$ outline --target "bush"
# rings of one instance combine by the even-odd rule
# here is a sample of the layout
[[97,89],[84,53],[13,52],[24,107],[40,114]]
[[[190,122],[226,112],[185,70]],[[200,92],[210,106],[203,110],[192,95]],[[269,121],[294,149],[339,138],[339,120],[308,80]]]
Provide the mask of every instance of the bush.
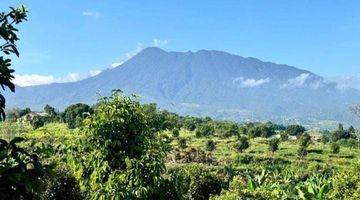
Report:
[[279,149],[279,145],[280,141],[278,138],[274,138],[275,139],[271,139],[269,142],[269,150],[272,152],[274,152],[278,150]]
[[267,138],[275,134],[275,130],[273,125],[267,123],[265,124],[261,124],[257,126],[254,126],[248,129],[247,132],[248,135],[253,138],[258,137],[263,137]]
[[217,164],[217,163],[216,159],[212,157],[211,153],[206,153],[204,150],[192,147],[193,148],[190,148],[181,153],[177,153],[175,154],[175,158],[176,162],[181,163],[193,163],[212,164]]
[[299,136],[303,134],[306,130],[303,126],[299,125],[289,125],[286,129],[286,131],[289,135],[294,136]]
[[180,134],[180,130],[176,128],[172,130],[172,133],[173,137],[177,138],[177,136],[178,138]]
[[336,174],[332,177],[332,184],[333,182],[332,188],[329,195],[328,194],[329,199],[360,199],[360,173],[359,169],[350,169],[352,168],[345,170]]
[[179,138],[178,140],[178,144],[181,149],[183,149],[187,148],[187,140],[184,138]]
[[18,144],[24,140],[23,138],[16,137],[8,142],[4,140],[0,139],[0,150],[1,154],[0,165],[0,183],[1,199],[38,199],[41,193],[43,186],[43,178],[45,174],[46,169],[40,162],[38,155],[29,153],[25,150],[19,147]]
[[160,184],[157,190],[151,194],[149,195],[148,199],[155,200],[182,200],[182,195],[177,187],[176,182],[177,180],[172,177],[165,179],[160,183]]
[[360,144],[358,143],[360,142],[354,139],[350,138],[351,139],[341,139],[336,142],[341,146],[352,148],[356,148],[359,147]]
[[32,128],[37,129],[44,126],[45,124],[45,117],[39,116],[35,116],[30,120],[30,124],[34,127]]
[[281,141],[287,141],[289,139],[289,135],[286,131],[282,131],[280,134],[280,137]]
[[[350,134],[349,130],[345,130],[342,124],[339,124],[337,129],[332,133],[331,138],[333,142],[335,142],[341,139],[349,139],[351,136],[351,132]],[[352,131],[351,129],[350,131]]]
[[340,145],[336,143],[333,142],[331,145],[331,153],[334,154],[338,154],[340,151]]
[[203,173],[201,174],[195,174],[195,177],[194,177],[196,181],[192,181],[190,184],[189,193],[189,195],[191,199],[202,200],[208,200],[211,194],[218,194],[221,192],[222,188],[222,182],[215,176],[209,173]]
[[306,147],[302,146],[300,146],[297,152],[297,153],[299,157],[303,157],[307,155],[308,152]]
[[326,144],[331,141],[330,132],[323,132],[321,138],[321,142],[325,144]]
[[215,142],[212,140],[207,140],[205,146],[205,148],[207,151],[211,151],[215,150],[216,146]]
[[307,133],[303,133],[305,134],[302,134],[300,138],[300,142],[298,143],[300,143],[298,151],[298,156],[303,157],[307,155],[308,151],[307,152],[307,147],[309,146],[311,142],[311,138],[309,134]]
[[120,199],[146,199],[157,190],[163,179],[162,175],[165,171],[165,165],[164,160],[169,150],[168,141],[164,138],[159,139],[159,137],[149,125],[140,103],[132,97],[127,97],[115,90],[112,96],[104,98],[100,100],[94,114],[90,116],[84,121],[85,125],[84,130],[85,136],[80,143],[68,158],[70,164],[82,188],[88,190],[91,199],[109,199],[116,196]]
[[216,174],[205,167],[198,165],[193,165],[185,167],[179,168],[172,171],[170,173],[173,178],[175,183],[177,184],[176,187],[179,192],[184,199],[199,200],[208,200],[211,195],[218,195],[221,191],[224,185],[225,185],[222,179],[219,178]]
[[221,135],[225,138],[232,137],[230,136],[235,136],[239,135],[239,128],[237,124],[230,124],[232,125],[227,125],[229,126],[223,129],[225,129],[223,134]]
[[211,125],[207,123],[203,124],[202,124],[197,127],[196,132],[196,137],[201,137],[213,135],[215,132],[214,127]]
[[87,116],[89,114],[93,113],[93,109],[88,105],[80,103],[72,105],[71,105],[67,107],[62,115],[63,121],[68,124],[69,128],[74,128],[79,127],[83,125],[83,121]]
[[300,146],[304,147],[308,147],[309,146],[311,142],[311,138],[309,134],[306,133],[304,134],[300,137]]
[[249,148],[250,145],[247,137],[243,136],[241,136],[237,142],[235,146],[236,150],[240,152],[244,152],[242,151],[246,149]]
[[60,200],[64,199],[73,200],[80,200],[85,199],[85,195],[81,192],[79,185],[79,184],[76,179],[68,169],[57,169],[53,175],[47,179],[46,184],[47,185],[43,194],[43,199],[48,200]]
[[243,164],[249,164],[254,160],[254,156],[252,155],[244,154],[246,155],[238,155],[235,160],[236,163]]

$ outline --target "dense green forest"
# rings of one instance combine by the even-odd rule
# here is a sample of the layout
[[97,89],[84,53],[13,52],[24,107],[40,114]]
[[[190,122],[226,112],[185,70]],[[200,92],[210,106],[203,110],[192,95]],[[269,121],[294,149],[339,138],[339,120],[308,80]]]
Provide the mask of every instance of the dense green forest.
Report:
[[[155,104],[141,104],[136,96],[126,96],[119,90],[114,90],[111,96],[100,98],[95,105],[78,104],[70,105],[61,113],[50,105],[46,105],[43,112],[34,112],[29,109],[9,109],[5,115],[5,98],[0,94],[0,110],[2,122],[0,122],[0,177],[0,199],[176,199],[211,200],[261,199],[360,199],[360,138],[359,131],[352,127],[344,127],[341,123],[335,131],[320,131],[307,130],[301,125],[280,125],[269,122],[265,123],[239,123],[187,116],[182,116],[157,108]],[[27,12],[24,7],[12,8],[10,13],[0,13],[0,37],[5,41],[0,50],[6,55],[12,54],[19,55],[16,45],[17,38],[15,25],[25,20]],[[12,61],[1,56],[0,61],[0,85],[14,92],[15,86],[12,82],[14,70],[10,69]]]

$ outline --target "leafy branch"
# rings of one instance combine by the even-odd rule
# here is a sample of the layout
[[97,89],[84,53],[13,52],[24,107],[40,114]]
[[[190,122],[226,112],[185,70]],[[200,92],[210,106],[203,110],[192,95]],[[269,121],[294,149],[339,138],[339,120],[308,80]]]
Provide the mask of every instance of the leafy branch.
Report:
[[[0,39],[3,44],[0,45],[0,51],[4,54],[8,56],[13,54],[19,57],[19,52],[16,43],[19,39],[17,36],[18,29],[13,26],[16,25],[26,20],[28,10],[23,6],[16,8],[10,7],[10,12],[7,13],[3,12],[0,13]],[[15,86],[12,81],[14,78],[14,70],[10,68],[11,66],[11,59],[0,56],[0,85],[3,90],[7,87],[13,92],[15,92]],[[5,113],[5,107],[6,101],[4,96],[0,92],[0,120],[4,120],[6,118]]]

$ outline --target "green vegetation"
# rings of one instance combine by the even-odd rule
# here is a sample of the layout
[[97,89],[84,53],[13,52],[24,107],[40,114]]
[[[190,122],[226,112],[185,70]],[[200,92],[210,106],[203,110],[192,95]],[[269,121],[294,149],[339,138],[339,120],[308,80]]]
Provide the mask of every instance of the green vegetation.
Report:
[[275,152],[279,149],[279,145],[280,141],[278,138],[273,138],[275,139],[271,139],[269,142],[269,149],[271,152]]
[[[208,118],[185,117],[157,109],[154,104],[141,105],[134,96],[127,97],[115,90],[112,96],[100,99],[91,113],[84,115],[84,120],[77,128],[71,129],[68,123],[57,117],[36,129],[30,125],[30,121],[22,120],[1,122],[1,137],[8,141],[19,140],[15,143],[30,155],[37,155],[38,160],[28,160],[32,162],[42,163],[40,179],[29,186],[38,186],[26,192],[41,199],[108,199],[114,197],[121,199],[329,199],[358,199],[360,190],[360,152],[356,131],[350,131],[350,137],[340,139],[336,142],[322,142],[318,137],[327,137],[338,134],[339,130],[322,132],[308,131],[296,134],[299,138],[284,137],[288,130],[294,129],[269,123],[238,123],[219,121]],[[56,109],[49,109],[53,116],[58,116],[62,113],[52,112]],[[32,170],[34,165],[30,164],[28,170]],[[22,136],[24,140],[15,139]]]
[[340,151],[340,145],[336,143],[332,143],[331,146],[331,153],[336,154],[338,154]]
[[[306,129],[299,125],[284,126],[271,123],[240,123],[214,120],[208,117],[202,118],[183,116],[157,109],[155,104],[141,104],[135,96],[125,96],[122,92],[117,90],[109,97],[101,98],[95,106],[80,104],[71,105],[62,112],[57,112],[53,106],[46,105],[43,112],[38,113],[27,109],[13,109],[8,114],[8,120],[0,123],[0,199],[94,199],[159,199],[192,200],[283,199],[360,199],[360,132],[351,126],[346,130],[342,124],[334,132],[324,131],[320,133]],[[5,43],[0,50],[6,54],[18,54],[15,43],[18,39],[13,24],[17,24],[26,19],[26,8],[20,7],[7,14],[0,13],[0,35]],[[15,86],[11,83],[13,70],[9,69],[11,61],[0,57],[0,85],[9,87],[13,91]],[[4,119],[5,99],[0,95],[0,119]]]
[[205,145],[205,149],[208,151],[214,151],[216,147],[216,145],[214,141],[212,140],[207,140]]
[[240,152],[243,152],[245,149],[249,148],[250,145],[247,137],[245,136],[241,136],[238,140],[236,144],[235,145],[236,150]]

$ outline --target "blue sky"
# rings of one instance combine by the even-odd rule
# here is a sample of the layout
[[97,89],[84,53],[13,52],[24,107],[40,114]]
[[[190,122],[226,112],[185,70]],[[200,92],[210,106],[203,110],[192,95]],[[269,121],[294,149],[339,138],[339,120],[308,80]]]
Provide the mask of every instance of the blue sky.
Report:
[[151,1],[87,0],[0,0],[0,8],[3,12],[10,6],[25,4],[29,10],[29,21],[19,27],[21,40],[19,44],[21,58],[13,62],[19,80],[50,82],[75,80],[95,74],[100,70],[111,67],[112,63],[120,63],[144,47],[156,45],[171,51],[196,51],[202,49],[212,49],[225,51],[247,57],[254,57],[267,61],[287,64],[306,69],[323,76],[332,77],[338,76],[345,77],[360,74],[360,1],[327,1],[323,0],[313,1],[266,0],[260,1],[251,0],[247,1],[236,0],[208,1],[203,0],[192,1],[188,0],[176,1]]

